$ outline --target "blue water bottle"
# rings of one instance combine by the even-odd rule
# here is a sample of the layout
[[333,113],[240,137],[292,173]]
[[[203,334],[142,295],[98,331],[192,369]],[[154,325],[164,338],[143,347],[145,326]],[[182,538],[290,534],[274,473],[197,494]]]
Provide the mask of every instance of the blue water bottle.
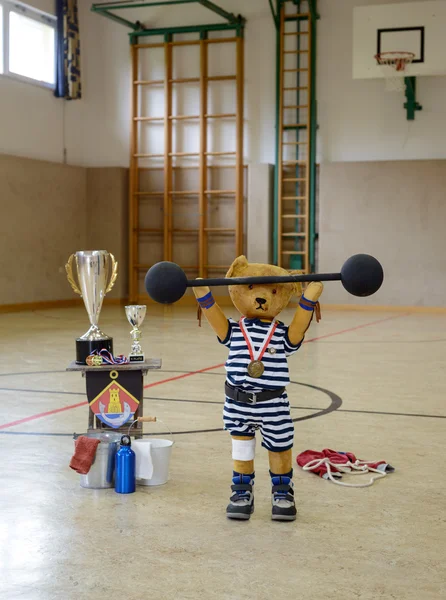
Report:
[[135,492],[136,483],[135,472],[135,464],[136,460],[135,453],[131,448],[131,439],[129,435],[123,435],[121,438],[120,447],[116,455],[115,489],[116,493],[126,494]]

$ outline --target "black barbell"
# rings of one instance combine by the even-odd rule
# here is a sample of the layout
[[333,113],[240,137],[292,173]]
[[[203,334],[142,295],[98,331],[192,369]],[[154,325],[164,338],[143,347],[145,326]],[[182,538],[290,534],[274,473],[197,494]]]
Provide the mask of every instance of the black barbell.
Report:
[[384,276],[382,267],[378,260],[372,256],[365,254],[358,254],[349,258],[342,267],[340,273],[316,274],[277,276],[268,276],[200,279],[188,280],[185,273],[177,264],[167,261],[160,262],[152,266],[145,275],[145,286],[148,294],[156,303],[171,304],[179,300],[185,294],[187,287],[264,284],[322,281],[341,281],[345,289],[353,295],[363,297],[374,294],[381,286]]

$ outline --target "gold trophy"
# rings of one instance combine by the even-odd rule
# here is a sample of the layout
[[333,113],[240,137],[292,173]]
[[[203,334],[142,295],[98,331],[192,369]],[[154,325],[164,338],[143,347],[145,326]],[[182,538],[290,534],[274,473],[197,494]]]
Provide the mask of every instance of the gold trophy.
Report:
[[140,343],[141,337],[141,332],[139,328],[144,320],[146,313],[146,305],[130,305],[125,307],[126,315],[129,322],[133,327],[130,333],[133,341],[131,351],[129,355],[129,362],[144,362],[145,356],[142,351]]

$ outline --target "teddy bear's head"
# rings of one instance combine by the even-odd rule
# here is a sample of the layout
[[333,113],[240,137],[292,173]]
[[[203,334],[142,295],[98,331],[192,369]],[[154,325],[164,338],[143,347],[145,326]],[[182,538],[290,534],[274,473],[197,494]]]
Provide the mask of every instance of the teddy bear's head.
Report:
[[[251,318],[272,319],[278,315],[288,304],[293,295],[302,295],[302,284],[297,283],[265,284],[241,285],[229,286],[229,294],[234,305],[242,315]],[[248,263],[246,256],[239,256],[232,264],[226,275],[227,278],[236,277],[279,276],[289,276],[290,272],[278,266],[256,263]],[[293,271],[293,273],[301,273],[301,271]]]

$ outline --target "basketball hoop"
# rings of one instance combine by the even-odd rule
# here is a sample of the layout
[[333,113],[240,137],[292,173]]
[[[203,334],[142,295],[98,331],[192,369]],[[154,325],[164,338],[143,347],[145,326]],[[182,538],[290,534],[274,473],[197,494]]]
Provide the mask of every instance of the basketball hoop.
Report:
[[394,51],[392,52],[383,52],[374,56],[381,68],[381,70],[386,80],[386,91],[405,91],[404,79],[407,75],[406,70],[406,66],[411,64],[416,55],[412,52],[398,51]]

